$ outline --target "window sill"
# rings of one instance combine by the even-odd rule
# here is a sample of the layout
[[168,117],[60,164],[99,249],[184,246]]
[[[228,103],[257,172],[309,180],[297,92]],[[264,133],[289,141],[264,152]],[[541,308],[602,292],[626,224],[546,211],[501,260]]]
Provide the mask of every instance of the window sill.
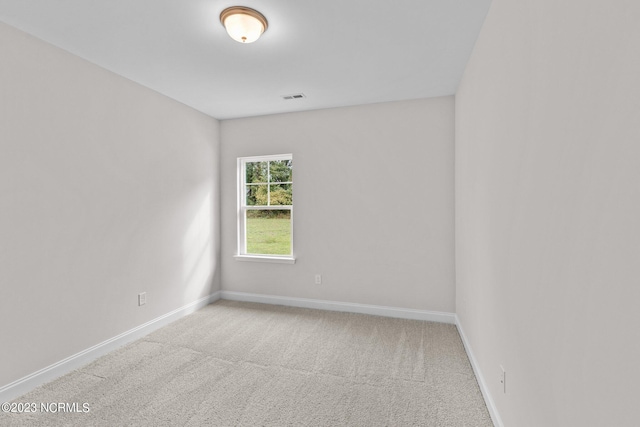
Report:
[[234,255],[235,261],[250,262],[261,262],[274,263],[295,264],[295,257],[264,256],[254,255]]

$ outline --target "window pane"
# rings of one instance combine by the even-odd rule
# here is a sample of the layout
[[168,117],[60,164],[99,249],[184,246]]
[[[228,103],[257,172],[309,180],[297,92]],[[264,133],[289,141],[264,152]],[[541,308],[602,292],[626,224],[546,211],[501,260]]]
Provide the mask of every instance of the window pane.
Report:
[[247,210],[246,215],[246,252],[249,254],[272,255],[291,255],[291,210]]
[[292,205],[292,184],[270,184],[270,205]]
[[246,162],[245,165],[245,173],[246,171],[245,180],[246,183],[267,183],[267,168],[268,162]]
[[270,182],[292,182],[292,160],[279,160],[277,161],[271,161],[269,166],[270,168]]
[[267,184],[261,185],[246,185],[246,206],[266,206],[268,203]]

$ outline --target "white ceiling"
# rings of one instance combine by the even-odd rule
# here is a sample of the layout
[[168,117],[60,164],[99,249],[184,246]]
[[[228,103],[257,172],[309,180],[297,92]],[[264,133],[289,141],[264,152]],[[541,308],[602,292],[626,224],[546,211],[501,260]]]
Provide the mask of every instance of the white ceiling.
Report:
[[[295,111],[449,95],[454,95],[489,6],[490,0],[131,0],[0,0],[0,20],[216,118],[225,119]],[[220,11],[234,5],[253,7],[263,13],[269,21],[269,28],[256,43],[243,45],[229,38],[219,21]],[[282,96],[303,92],[305,99],[285,101]]]

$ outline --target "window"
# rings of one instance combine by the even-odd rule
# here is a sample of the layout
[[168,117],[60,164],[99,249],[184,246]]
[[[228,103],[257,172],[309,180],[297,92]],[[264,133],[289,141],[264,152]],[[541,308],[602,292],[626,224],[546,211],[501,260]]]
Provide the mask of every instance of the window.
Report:
[[292,154],[281,155],[238,158],[238,254],[235,259],[246,261],[264,261],[293,263],[293,207],[292,188],[293,184],[292,163]]

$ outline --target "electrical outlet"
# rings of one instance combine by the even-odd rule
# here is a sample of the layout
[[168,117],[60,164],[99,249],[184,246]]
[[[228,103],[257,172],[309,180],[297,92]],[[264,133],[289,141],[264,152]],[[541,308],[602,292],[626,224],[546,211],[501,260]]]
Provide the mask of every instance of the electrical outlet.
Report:
[[502,390],[505,395],[506,393],[506,372],[502,365],[500,365],[500,374],[499,381],[502,387]]
[[315,277],[315,283],[316,285],[320,285],[322,282],[322,278],[321,274],[316,274]]
[[144,292],[138,294],[138,305],[141,306],[146,304],[146,292]]

